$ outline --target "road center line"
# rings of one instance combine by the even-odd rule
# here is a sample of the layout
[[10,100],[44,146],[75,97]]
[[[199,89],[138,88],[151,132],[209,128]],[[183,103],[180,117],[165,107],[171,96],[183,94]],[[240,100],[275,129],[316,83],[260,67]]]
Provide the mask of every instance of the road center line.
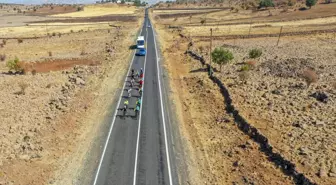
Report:
[[[136,185],[137,166],[138,161],[138,157],[139,143],[140,138],[141,120],[142,106],[144,102],[143,99],[145,90],[144,85],[145,87],[145,80],[146,74],[145,76],[146,68],[146,64],[148,52],[148,46],[147,48],[148,40],[148,32],[146,27],[146,52],[144,64],[143,76],[144,80],[143,79],[143,84],[142,89],[143,87],[142,95],[141,99],[142,99],[140,107],[139,118],[138,132],[137,139],[135,160],[134,172],[133,185]],[[144,25],[146,25],[145,23]]]
[[161,84],[160,75],[159,62],[157,49],[155,36],[153,27],[151,27],[153,35],[155,48],[156,55],[157,69],[157,73],[159,89],[160,100],[161,110],[162,117],[163,123],[165,142],[166,154],[168,169],[169,181],[169,185],[173,185],[171,171],[170,162],[169,151],[167,137],[166,125],[165,121],[165,117],[163,105],[162,96]]
[[[128,71],[125,78],[122,90],[119,97],[118,103],[117,103],[114,115],[111,126],[110,127],[109,131],[104,147],[102,155],[100,159],[99,165],[96,173],[95,178],[93,185],[96,185],[97,183],[98,178],[101,167],[106,151],[109,141],[114,125],[119,106],[121,101],[124,89],[125,89],[127,78],[132,67],[134,61],[135,53],[136,52],[133,52],[133,56],[130,64],[129,67]],[[142,32],[142,27],[139,34],[140,36]]]

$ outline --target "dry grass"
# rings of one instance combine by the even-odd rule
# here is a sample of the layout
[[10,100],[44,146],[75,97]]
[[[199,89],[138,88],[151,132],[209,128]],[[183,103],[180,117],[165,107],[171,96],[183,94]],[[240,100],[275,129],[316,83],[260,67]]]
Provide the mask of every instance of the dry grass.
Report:
[[28,84],[24,82],[20,82],[18,85],[20,89],[21,90],[17,93],[20,95],[25,95],[26,89],[28,86]]
[[102,16],[114,14],[134,14],[136,10],[137,10],[135,6],[129,6],[131,7],[125,6],[117,6],[119,5],[111,6],[104,6],[96,5],[93,5],[89,6],[85,6],[83,11],[74,12],[70,13],[53,15],[55,17],[85,17]]

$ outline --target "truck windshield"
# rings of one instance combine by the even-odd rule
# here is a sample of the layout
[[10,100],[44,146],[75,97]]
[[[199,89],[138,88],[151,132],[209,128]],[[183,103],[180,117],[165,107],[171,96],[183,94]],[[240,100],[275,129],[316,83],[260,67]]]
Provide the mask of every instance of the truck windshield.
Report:
[[138,40],[137,43],[137,45],[144,45],[144,40]]

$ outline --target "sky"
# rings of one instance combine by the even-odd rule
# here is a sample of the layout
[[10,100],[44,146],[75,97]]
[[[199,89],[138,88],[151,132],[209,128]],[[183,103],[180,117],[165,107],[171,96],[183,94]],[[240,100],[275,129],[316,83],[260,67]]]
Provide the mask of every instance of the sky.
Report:
[[[0,0],[0,3],[9,3],[26,4],[37,4],[52,3],[65,4],[63,3],[72,4],[85,4],[94,3],[98,0]],[[149,2],[155,2],[155,0],[149,0]]]

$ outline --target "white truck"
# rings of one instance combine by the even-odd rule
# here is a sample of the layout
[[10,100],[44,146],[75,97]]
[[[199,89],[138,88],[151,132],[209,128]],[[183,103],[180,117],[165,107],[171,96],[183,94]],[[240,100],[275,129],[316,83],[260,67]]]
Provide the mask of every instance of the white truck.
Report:
[[144,36],[139,36],[137,40],[137,47],[138,49],[142,49],[145,48],[145,41]]

